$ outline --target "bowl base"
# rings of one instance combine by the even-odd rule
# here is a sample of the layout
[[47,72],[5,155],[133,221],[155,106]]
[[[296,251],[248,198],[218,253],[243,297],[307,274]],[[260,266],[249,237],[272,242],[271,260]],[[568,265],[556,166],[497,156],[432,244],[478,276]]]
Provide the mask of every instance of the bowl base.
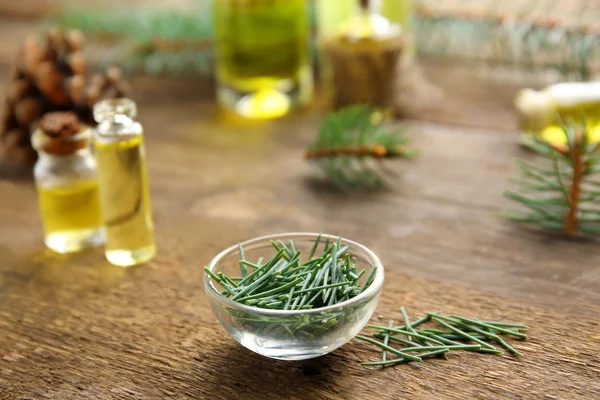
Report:
[[282,342],[270,340],[266,341],[262,340],[256,336],[249,334],[244,334],[239,341],[242,345],[252,351],[264,356],[275,359],[284,360],[301,360],[319,357],[331,352],[341,346],[341,344],[335,346],[321,345],[320,347],[318,343],[292,344],[288,342]]

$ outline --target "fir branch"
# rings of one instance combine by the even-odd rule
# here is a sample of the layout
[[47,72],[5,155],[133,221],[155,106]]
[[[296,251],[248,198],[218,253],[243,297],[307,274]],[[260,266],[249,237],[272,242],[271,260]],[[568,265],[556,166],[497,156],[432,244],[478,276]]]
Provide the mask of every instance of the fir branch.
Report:
[[593,18],[587,18],[588,22],[583,22],[583,15],[576,24],[571,24],[549,15],[549,10],[544,10],[544,3],[552,8],[553,0],[542,2],[531,0],[525,3],[525,7],[518,12],[500,11],[501,2],[494,0],[482,7],[478,3],[476,8],[485,10],[477,12],[467,6],[450,10],[441,10],[437,2],[430,4],[424,0],[419,0],[415,7],[415,33],[416,47],[421,54],[438,57],[477,60],[488,66],[512,66],[524,71],[552,70],[559,73],[563,79],[590,80],[594,72],[599,69],[597,54],[600,49],[600,27]]
[[416,152],[407,148],[408,140],[403,136],[404,128],[392,131],[372,122],[374,110],[366,106],[360,106],[349,107],[328,115],[320,130],[316,140],[306,149],[305,158],[315,162],[325,173],[330,180],[343,190],[386,186],[387,182],[383,175],[385,170],[374,165],[371,161],[395,158],[411,158],[415,156]]
[[[546,10],[534,0],[526,2],[527,8],[516,14],[500,13],[496,10],[497,0],[490,1],[484,8],[488,11],[477,14],[468,10],[439,11],[438,3],[429,6],[425,0],[419,0],[415,6],[414,31],[416,47],[421,54],[451,58],[479,59],[489,66],[512,66],[524,70],[536,71],[549,69],[557,72],[565,79],[589,80],[599,66],[597,55],[600,50],[600,26],[594,22],[571,25],[550,16],[540,17]],[[197,8],[190,9],[148,8],[143,9],[123,8],[116,10],[99,10],[68,7],[59,14],[53,22],[65,27],[81,30],[91,37],[127,42],[131,45],[125,49],[125,64],[131,68],[153,73],[177,73],[190,71],[202,74],[212,73],[212,61],[215,55],[212,40],[211,1],[202,1]],[[114,64],[115,59],[105,61]]]
[[211,73],[213,56],[212,27],[210,8],[210,2],[200,2],[199,6],[192,9],[172,9],[152,8],[136,9],[120,7],[118,11],[68,7],[60,12],[51,22],[63,27],[80,30],[90,37],[118,46],[119,51],[111,52],[104,62],[111,64],[118,63],[130,71],[139,70],[151,74],[167,73],[176,74],[191,71],[202,74]]
[[505,218],[526,223],[536,224],[543,227],[562,230],[570,236],[575,236],[579,233],[600,234],[600,194],[597,181],[593,179],[599,171],[600,160],[597,143],[589,143],[589,133],[584,120],[578,124],[570,121],[562,127],[566,138],[566,145],[551,144],[537,137],[532,137],[527,146],[546,160],[545,164],[533,164],[520,159],[516,161],[523,176],[518,182],[521,193],[506,191],[504,195],[527,208],[529,212],[511,212],[503,214]]

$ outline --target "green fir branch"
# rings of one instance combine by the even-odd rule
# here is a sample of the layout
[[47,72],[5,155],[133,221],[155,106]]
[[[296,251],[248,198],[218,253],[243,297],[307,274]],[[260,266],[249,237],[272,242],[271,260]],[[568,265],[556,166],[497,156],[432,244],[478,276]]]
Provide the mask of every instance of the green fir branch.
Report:
[[563,128],[567,145],[551,144],[535,136],[531,137],[528,147],[538,154],[545,161],[536,164],[523,160],[516,160],[521,176],[516,182],[516,191],[507,190],[504,195],[522,206],[526,210],[520,212],[510,211],[503,214],[505,218],[546,228],[563,230],[572,237],[579,233],[590,234],[600,234],[600,190],[596,175],[600,173],[600,160],[597,143],[589,143],[589,134],[584,121],[577,123],[569,121]]
[[[559,22],[549,16],[555,0],[538,1],[528,0],[517,14],[508,14],[501,9],[499,0],[488,0],[481,14],[471,13],[468,5],[449,11],[439,10],[438,3],[424,0],[417,0],[415,5],[414,28],[415,48],[422,55],[452,59],[478,60],[491,67],[511,66],[521,71],[538,72],[544,70],[556,71],[566,80],[590,80],[599,67],[598,54],[600,50],[600,29],[589,12],[582,9],[580,19],[591,21],[572,26],[561,26]],[[124,51],[125,64],[132,69],[152,73],[167,73],[176,74],[189,71],[204,74],[212,73],[212,61],[214,57],[211,12],[212,1],[198,1],[198,6],[190,9],[120,7],[116,10],[96,9],[68,6],[52,21],[64,27],[81,30],[90,37],[126,42],[130,45]],[[123,61],[113,58],[105,62]],[[156,45],[157,37],[163,45]],[[317,55],[316,49],[313,42],[313,52]]]
[[172,9],[154,8],[134,9],[127,7],[120,7],[116,10],[93,9],[77,7],[68,7],[63,10],[50,22],[66,28],[80,30],[90,37],[115,45],[117,50],[108,53],[103,62],[109,64],[120,64],[128,71],[141,71],[152,74],[177,74],[193,72],[205,75],[212,73],[213,55],[211,7],[210,2],[205,1],[190,9]]
[[373,123],[374,116],[377,112],[366,106],[358,105],[345,108],[330,114],[326,118],[315,141],[309,146],[305,154],[306,159],[313,161],[335,185],[344,190],[383,187],[387,186],[387,177],[392,176],[389,171],[377,164],[385,159],[396,158],[411,158],[416,156],[416,152],[407,148],[408,140],[404,135],[405,128],[391,130],[378,123]]
[[491,67],[503,67],[507,66],[534,73],[550,69],[561,75],[564,80],[591,80],[594,74],[600,67],[597,56],[600,49],[600,26],[587,10],[580,10],[576,25],[560,20],[560,12],[554,10],[557,0],[531,0],[524,2],[524,6],[517,12],[511,12],[510,7],[497,0],[487,0],[482,7],[483,0],[475,0],[471,2],[480,12],[473,11],[467,4],[448,10],[440,9],[438,2],[419,0],[415,3],[414,24],[414,35],[417,49],[420,54],[435,57],[474,60]]

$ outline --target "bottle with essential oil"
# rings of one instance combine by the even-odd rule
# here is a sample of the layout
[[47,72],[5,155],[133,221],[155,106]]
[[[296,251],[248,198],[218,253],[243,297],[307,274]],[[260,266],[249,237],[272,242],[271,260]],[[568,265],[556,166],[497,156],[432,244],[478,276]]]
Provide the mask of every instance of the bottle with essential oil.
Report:
[[524,137],[531,135],[538,135],[542,139],[553,144],[566,144],[566,137],[560,124],[572,120],[576,122],[585,119],[591,141],[596,142],[600,141],[600,82],[567,82],[552,85],[542,90],[523,89],[516,95],[515,106],[520,118],[520,126],[524,133]]
[[142,126],[136,120],[136,105],[131,99],[115,99],[101,101],[94,106],[94,118],[98,124],[94,133],[94,144],[99,171],[100,195],[106,233],[106,258],[114,265],[126,267],[147,262],[153,258],[156,251],[153,232],[153,225],[146,168]]
[[369,104],[387,114],[394,107],[398,78],[398,66],[405,43],[402,27],[381,14],[381,0],[361,0],[355,2],[355,11],[351,17],[341,22],[331,36],[322,38],[321,43],[325,58],[324,68],[326,69],[325,75],[332,81],[333,97],[332,102],[335,109],[357,104]]
[[101,245],[104,241],[96,162],[90,150],[91,130],[81,126],[76,114],[69,112],[53,112],[45,114],[32,138],[32,143],[39,156],[34,168],[34,176],[39,200],[40,210],[44,231],[44,241],[47,247],[59,253],[70,253]]
[[247,118],[256,119],[276,118],[288,113],[292,108],[308,103],[312,94],[312,78],[310,40],[309,0],[218,0],[213,2],[214,19],[215,23],[217,91],[218,103],[227,110]]

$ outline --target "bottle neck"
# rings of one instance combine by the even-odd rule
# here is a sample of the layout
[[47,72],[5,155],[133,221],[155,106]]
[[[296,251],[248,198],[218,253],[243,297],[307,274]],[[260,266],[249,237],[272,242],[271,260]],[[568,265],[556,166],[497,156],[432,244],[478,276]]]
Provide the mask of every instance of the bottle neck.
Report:
[[104,138],[107,138],[123,136],[132,136],[141,135],[142,133],[141,125],[139,123],[128,116],[123,114],[116,114],[99,122],[99,123],[95,129],[96,134]]
[[358,13],[367,15],[370,14],[380,14],[381,12],[381,8],[382,4],[381,0],[359,0],[358,5]]
[[381,14],[381,1],[377,0],[364,1],[360,0],[357,4],[354,15],[349,19],[343,22],[338,29],[338,35],[342,38],[352,41],[371,40],[375,40],[386,39],[392,36],[397,36],[399,32],[398,28],[394,26],[390,21]]
[[69,160],[87,157],[92,155],[89,146],[84,148],[80,149],[68,154],[56,154],[47,152],[43,150],[38,150],[39,161],[69,162]]

